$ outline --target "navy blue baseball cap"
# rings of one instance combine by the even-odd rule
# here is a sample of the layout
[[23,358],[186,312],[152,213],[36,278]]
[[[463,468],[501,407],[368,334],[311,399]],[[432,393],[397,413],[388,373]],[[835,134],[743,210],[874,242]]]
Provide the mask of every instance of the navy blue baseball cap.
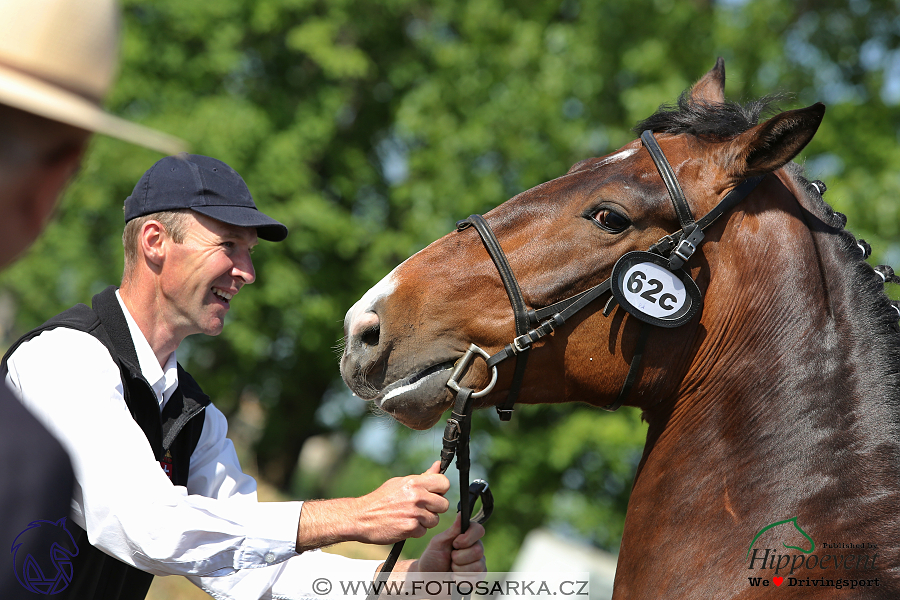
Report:
[[258,237],[265,240],[276,242],[284,240],[288,233],[287,227],[258,210],[245,183],[238,173],[222,161],[205,156],[182,153],[161,159],[145,172],[125,202],[124,209],[126,222],[138,217],[158,212],[181,209],[190,209],[227,224],[256,228]]

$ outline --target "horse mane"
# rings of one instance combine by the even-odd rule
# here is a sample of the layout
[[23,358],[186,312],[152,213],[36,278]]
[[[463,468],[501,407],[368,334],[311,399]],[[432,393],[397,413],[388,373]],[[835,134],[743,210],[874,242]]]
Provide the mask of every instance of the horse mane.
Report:
[[[798,194],[797,201],[814,222],[808,222],[810,228],[827,234],[815,236],[816,244],[833,244],[838,264],[830,265],[825,274],[830,280],[827,285],[841,288],[847,292],[841,294],[841,318],[849,321],[855,338],[870,349],[878,364],[865,365],[870,370],[863,378],[874,376],[879,380],[868,388],[881,391],[884,399],[891,407],[896,423],[900,423],[900,331],[897,312],[886,293],[883,280],[866,260],[868,254],[860,240],[845,228],[846,216],[836,211],[823,199],[824,184],[821,188],[808,179],[801,165],[791,162],[782,168]],[[727,139],[738,135],[756,125],[762,116],[778,113],[777,103],[785,99],[784,95],[772,95],[742,103],[727,101],[723,103],[695,102],[688,91],[684,91],[675,105],[663,103],[654,114],[638,123],[632,130],[639,135],[644,131],[690,135],[701,138]]]
[[699,137],[731,138],[744,132],[757,124],[761,116],[778,113],[777,103],[785,99],[784,95],[770,95],[743,103],[729,101],[718,103],[696,102],[691,97],[688,90],[681,94],[676,104],[662,104],[654,114],[635,125],[633,131],[637,136],[647,129],[654,132],[677,134],[687,134]]
[[804,196],[797,201],[830,228],[830,239],[834,241],[844,261],[843,268],[829,276],[844,278],[853,299],[846,308],[847,316],[859,325],[857,330],[867,335],[867,342],[871,344],[877,355],[886,358],[887,376],[881,383],[892,390],[889,395],[893,399],[895,407],[900,411],[900,328],[898,324],[898,313],[885,291],[884,281],[866,260],[867,254],[863,249],[861,240],[845,228],[847,221],[846,216],[834,210],[824,199],[816,186],[807,179],[801,165],[791,162],[782,168]]

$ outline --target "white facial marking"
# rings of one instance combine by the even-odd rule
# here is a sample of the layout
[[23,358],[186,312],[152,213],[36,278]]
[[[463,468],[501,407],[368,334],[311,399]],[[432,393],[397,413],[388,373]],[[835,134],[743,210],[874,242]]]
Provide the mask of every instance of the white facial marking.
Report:
[[396,267],[380,281],[367,291],[347,312],[344,323],[346,331],[351,331],[350,325],[357,316],[370,311],[378,300],[391,294],[396,289],[397,285],[394,279],[394,274],[402,264]]
[[604,159],[592,167],[597,168],[611,163],[618,162],[627,158],[636,153],[639,149],[634,148],[630,149],[627,149],[612,155]]

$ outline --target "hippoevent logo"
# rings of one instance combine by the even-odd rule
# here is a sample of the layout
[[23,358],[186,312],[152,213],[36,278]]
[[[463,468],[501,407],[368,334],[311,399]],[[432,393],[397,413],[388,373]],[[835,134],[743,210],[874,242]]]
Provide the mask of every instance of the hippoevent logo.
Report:
[[14,556],[15,572],[18,582],[26,589],[36,594],[49,595],[58,593],[66,589],[72,580],[74,573],[72,560],[79,552],[73,537],[65,525],[66,518],[62,518],[57,521],[33,521],[14,540],[11,551]]
[[[789,519],[774,522],[764,527],[753,537],[746,554],[748,569],[755,572],[747,578],[751,587],[818,587],[835,589],[880,586],[879,578],[875,576],[878,549],[877,544],[865,543],[829,542],[820,544],[818,553],[815,539],[797,523],[797,516]],[[860,574],[868,575],[867,570],[874,576],[859,578]]]

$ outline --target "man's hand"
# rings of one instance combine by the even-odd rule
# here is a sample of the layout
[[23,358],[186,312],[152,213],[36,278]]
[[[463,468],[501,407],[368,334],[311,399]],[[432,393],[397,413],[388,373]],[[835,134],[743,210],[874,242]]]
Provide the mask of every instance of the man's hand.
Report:
[[450,528],[443,532],[434,536],[419,559],[409,566],[410,572],[430,573],[441,572],[468,573],[477,573],[486,572],[486,563],[483,546],[481,539],[486,531],[481,524],[471,522],[465,534],[460,534],[461,524],[461,518],[458,514],[455,522]]
[[449,480],[439,472],[440,462],[435,462],[424,474],[390,479],[371,493],[359,498],[307,502],[303,505],[297,536],[297,551],[301,552],[345,541],[357,541],[365,543],[384,545],[413,537],[422,537],[428,529],[438,525],[439,515],[449,509],[449,501],[442,496],[450,489]]

